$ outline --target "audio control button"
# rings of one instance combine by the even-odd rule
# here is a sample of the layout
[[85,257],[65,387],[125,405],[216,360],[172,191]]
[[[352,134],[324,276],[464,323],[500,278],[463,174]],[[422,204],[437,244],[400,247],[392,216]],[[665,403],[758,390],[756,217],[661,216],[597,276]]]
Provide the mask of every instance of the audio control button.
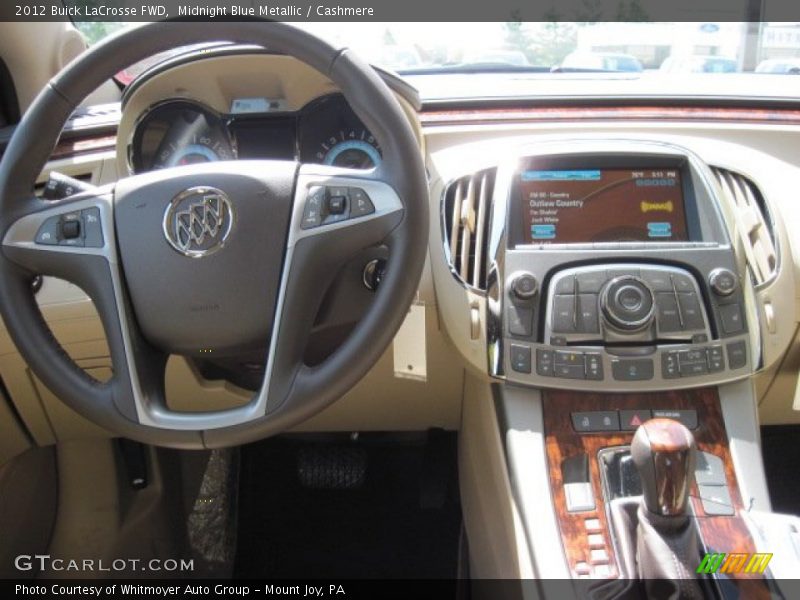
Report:
[[649,288],[638,278],[630,276],[623,276],[612,280],[604,289],[601,299],[602,308],[606,320],[613,326],[620,330],[634,331],[645,327],[653,317],[653,295]]
[[681,273],[675,272],[671,274],[674,290],[679,293],[695,292],[694,281],[691,276]]
[[678,300],[683,321],[683,326],[685,330],[700,330],[705,328],[705,322],[703,316],[703,311],[695,292],[690,293],[678,293]]
[[576,300],[574,295],[556,295],[553,300],[552,325],[551,325],[553,333],[571,333],[575,332],[575,320]]
[[521,273],[514,278],[511,285],[511,291],[515,297],[521,300],[529,300],[536,295],[538,288],[538,283],[535,277],[528,273]]

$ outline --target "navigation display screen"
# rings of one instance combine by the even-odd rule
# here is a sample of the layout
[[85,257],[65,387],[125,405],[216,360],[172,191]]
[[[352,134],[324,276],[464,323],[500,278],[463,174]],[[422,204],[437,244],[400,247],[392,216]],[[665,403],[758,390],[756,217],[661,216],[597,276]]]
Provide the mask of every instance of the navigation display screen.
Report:
[[521,170],[519,184],[522,198],[523,222],[529,243],[571,243],[637,241],[687,241],[687,228],[680,170],[676,169],[612,169],[567,170]]

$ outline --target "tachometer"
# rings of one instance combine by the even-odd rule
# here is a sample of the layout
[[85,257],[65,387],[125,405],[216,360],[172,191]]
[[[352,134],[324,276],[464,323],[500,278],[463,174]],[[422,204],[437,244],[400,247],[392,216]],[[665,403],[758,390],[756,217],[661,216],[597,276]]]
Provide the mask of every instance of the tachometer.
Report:
[[184,100],[177,100],[155,106],[142,117],[136,126],[130,153],[130,161],[132,170],[137,173],[158,169],[198,163],[232,159],[236,156],[226,126],[221,117],[211,110],[197,103]]
[[379,165],[381,161],[380,149],[374,137],[364,129],[357,131],[352,129],[347,132],[340,132],[338,137],[332,136],[322,143],[316,156],[319,162],[324,164],[356,169],[367,169]]

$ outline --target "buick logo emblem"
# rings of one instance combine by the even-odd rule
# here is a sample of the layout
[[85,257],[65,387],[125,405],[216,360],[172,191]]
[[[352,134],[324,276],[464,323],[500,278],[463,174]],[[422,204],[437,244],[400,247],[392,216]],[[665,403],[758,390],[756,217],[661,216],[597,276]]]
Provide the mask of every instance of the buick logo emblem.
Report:
[[189,257],[202,257],[212,254],[223,247],[231,231],[235,217],[232,205],[225,193],[217,189],[209,187],[194,187],[179,193],[168,205],[164,215],[163,228],[166,239],[175,250]]

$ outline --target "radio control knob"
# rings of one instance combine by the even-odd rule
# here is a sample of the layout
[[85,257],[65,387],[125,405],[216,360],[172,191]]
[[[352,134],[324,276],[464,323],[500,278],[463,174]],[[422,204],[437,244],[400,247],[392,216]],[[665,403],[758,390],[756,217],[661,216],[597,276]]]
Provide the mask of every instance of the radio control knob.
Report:
[[511,293],[517,298],[521,300],[529,300],[535,296],[538,290],[538,281],[531,273],[521,273],[513,277],[511,284]]
[[601,297],[601,308],[606,321],[616,328],[625,331],[635,331],[646,327],[652,320],[654,313],[654,303],[653,294],[649,287],[640,279],[634,276],[621,276],[612,280],[604,287]]
[[708,279],[709,285],[714,293],[719,296],[729,296],[736,290],[738,283],[736,275],[730,270],[726,268],[717,268],[710,273]]

